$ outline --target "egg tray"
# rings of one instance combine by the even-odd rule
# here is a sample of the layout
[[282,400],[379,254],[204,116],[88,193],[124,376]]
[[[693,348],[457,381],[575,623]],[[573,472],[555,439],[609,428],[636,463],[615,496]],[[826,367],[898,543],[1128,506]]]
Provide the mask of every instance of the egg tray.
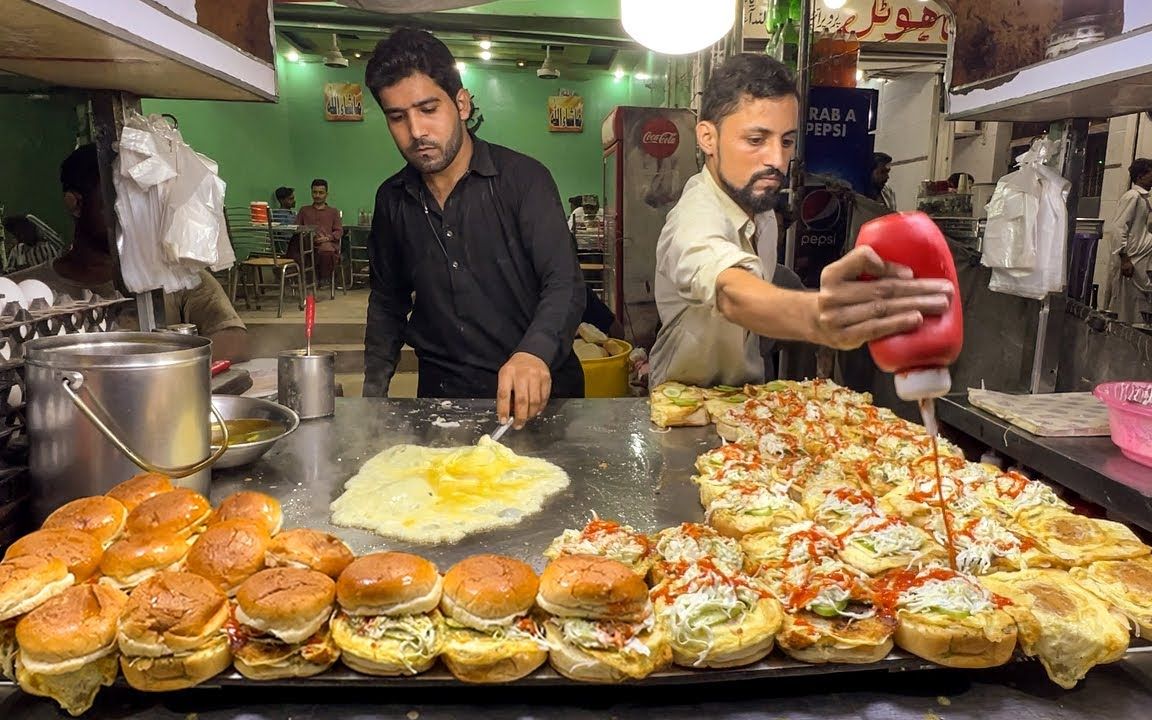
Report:
[[103,332],[113,328],[121,305],[131,300],[117,293],[108,299],[87,291],[78,301],[62,293],[51,306],[42,298],[34,300],[27,309],[14,302],[1,303],[0,312],[0,547],[4,546],[24,530],[19,526],[28,493],[27,465],[27,440],[24,413],[25,406],[24,347],[29,340],[66,334]]

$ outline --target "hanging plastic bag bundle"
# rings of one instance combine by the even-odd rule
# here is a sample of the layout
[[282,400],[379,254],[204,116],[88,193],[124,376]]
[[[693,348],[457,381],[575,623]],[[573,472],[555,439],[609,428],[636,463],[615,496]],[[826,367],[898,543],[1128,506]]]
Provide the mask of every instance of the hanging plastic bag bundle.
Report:
[[1020,169],[1001,178],[987,207],[988,220],[983,241],[982,263],[993,270],[989,288],[993,291],[1041,300],[1050,292],[1063,291],[1066,282],[1065,261],[1067,238],[1067,200],[1070,183],[1046,163],[1058,155],[1060,144],[1046,139],[1037,139],[1029,150],[1017,158]]
[[160,288],[167,292],[190,289],[200,285],[199,271],[205,268],[218,270],[230,267],[235,259],[228,239],[223,214],[224,182],[217,176],[217,164],[192,150],[183,140],[179,132],[158,115],[145,117],[130,112],[121,135],[114,176],[117,195],[116,208],[121,227],[117,239],[124,281],[130,291],[139,292]]

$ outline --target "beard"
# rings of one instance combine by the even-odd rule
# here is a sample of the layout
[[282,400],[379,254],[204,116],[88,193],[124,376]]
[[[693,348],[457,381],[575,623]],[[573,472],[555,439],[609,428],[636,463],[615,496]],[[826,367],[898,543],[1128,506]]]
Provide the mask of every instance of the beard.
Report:
[[783,189],[786,178],[783,173],[775,168],[768,168],[753,174],[742,188],[738,188],[727,180],[718,166],[718,174],[722,186],[727,194],[743,209],[754,215],[771,210],[775,207],[779,189],[769,189],[762,191],[755,191],[755,183],[765,179],[776,179],[779,183],[779,188]]
[[[403,153],[406,160],[411,164],[422,174],[434,174],[443,171],[456,159],[462,145],[464,132],[462,124],[457,124],[446,146],[429,139],[414,140]],[[423,150],[435,150],[439,152],[429,157],[422,156],[418,153]]]

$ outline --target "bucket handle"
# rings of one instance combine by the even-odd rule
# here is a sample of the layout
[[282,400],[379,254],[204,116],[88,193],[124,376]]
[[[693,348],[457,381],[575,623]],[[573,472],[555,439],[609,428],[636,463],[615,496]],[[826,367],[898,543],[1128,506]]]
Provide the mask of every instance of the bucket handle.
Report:
[[229,444],[228,430],[224,419],[214,405],[209,404],[214,421],[222,428],[222,442],[218,450],[205,459],[194,464],[169,468],[154,465],[143,458],[124,443],[76,392],[83,385],[84,377],[80,372],[69,371],[62,373],[62,386],[65,392],[81,412],[99,429],[101,433],[129,459],[144,471],[161,474],[177,479],[187,477],[209,467],[221,458],[228,448]]

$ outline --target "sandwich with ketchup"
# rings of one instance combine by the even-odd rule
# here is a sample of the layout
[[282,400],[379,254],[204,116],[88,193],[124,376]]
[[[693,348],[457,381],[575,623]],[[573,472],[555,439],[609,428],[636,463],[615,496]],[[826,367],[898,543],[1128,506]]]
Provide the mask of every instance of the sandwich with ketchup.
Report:
[[709,560],[703,559],[676,567],[652,592],[657,611],[668,627],[673,660],[678,665],[696,668],[727,668],[747,665],[758,661],[770,653],[782,622],[782,607],[759,582],[741,573],[725,573]]
[[811,663],[842,663],[865,664],[880,661],[892,648],[895,619],[873,605],[874,596],[867,576],[835,559],[828,557],[818,557],[809,561],[787,562],[772,584],[773,590],[785,608],[782,630],[777,636],[777,643],[784,652],[796,660]]
[[543,553],[548,559],[553,560],[564,555],[595,555],[622,562],[643,578],[651,568],[653,560],[653,548],[650,539],[630,526],[609,520],[594,518],[582,530],[566,529]]
[[665,628],[655,612],[644,581],[626,565],[610,559],[592,556],[568,555],[553,560],[542,573],[536,603],[549,616],[544,624],[549,646],[549,661],[556,671],[572,680],[598,682],[619,682],[631,679],[640,679],[666,667],[673,657]]
[[896,617],[895,643],[904,650],[937,664],[958,668],[984,668],[1002,665],[1010,659],[1017,643],[1017,623],[1005,608],[1012,604],[1009,599],[992,593],[973,576],[936,567],[919,570],[894,570],[876,581],[875,605]]
[[669,570],[683,563],[688,563],[709,558],[722,572],[735,573],[742,569],[745,559],[740,543],[731,538],[725,537],[709,526],[696,523],[682,523],[681,525],[661,530],[655,537],[655,550],[656,560],[653,566],[652,574],[655,582],[660,582],[668,574]]

